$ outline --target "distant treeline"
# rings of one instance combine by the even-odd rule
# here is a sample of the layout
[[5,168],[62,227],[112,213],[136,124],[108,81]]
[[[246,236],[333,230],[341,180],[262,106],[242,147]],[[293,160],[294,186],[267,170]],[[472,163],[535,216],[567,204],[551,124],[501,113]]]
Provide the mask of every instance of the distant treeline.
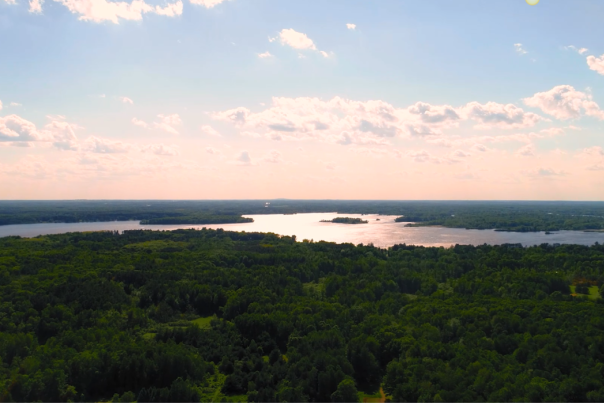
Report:
[[32,223],[146,220],[169,219],[170,223],[190,223],[190,217],[226,216],[238,217],[253,214],[282,214],[336,212],[340,214],[376,214],[401,216],[397,221],[412,222],[416,225],[442,225],[446,227],[477,229],[493,229],[512,231],[604,230],[604,202],[535,202],[461,201],[358,201],[336,200],[255,200],[165,201],[147,200],[143,201],[0,201],[0,225]]
[[321,222],[341,223],[342,224],[363,224],[368,223],[368,221],[360,219],[361,218],[341,217],[337,217],[330,220],[321,220]]

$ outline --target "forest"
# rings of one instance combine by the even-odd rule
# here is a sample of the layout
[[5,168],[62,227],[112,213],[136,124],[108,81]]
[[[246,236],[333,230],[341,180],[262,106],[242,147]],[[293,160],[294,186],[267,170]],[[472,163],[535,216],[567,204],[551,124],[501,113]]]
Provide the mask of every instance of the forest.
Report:
[[417,226],[432,225],[441,225],[446,227],[476,229],[491,229],[522,232],[541,231],[578,230],[604,231],[604,202],[552,202],[530,201],[445,201],[299,200],[276,199],[272,200],[141,200],[134,201],[90,200],[55,201],[0,201],[0,225],[61,222],[65,223],[80,222],[141,220],[150,224],[200,224],[244,222],[242,215],[261,214],[327,213],[348,214],[377,214],[399,216],[398,221]]
[[204,229],[200,230],[97,232],[42,236],[34,238],[0,237],[0,401],[76,401],[151,402],[220,401],[339,402],[375,399],[382,389],[389,400],[414,402],[493,401],[604,401],[604,304],[601,297],[604,280],[604,246],[544,245],[526,248],[513,245],[439,248],[398,245],[385,249],[362,245],[315,242],[277,235]]

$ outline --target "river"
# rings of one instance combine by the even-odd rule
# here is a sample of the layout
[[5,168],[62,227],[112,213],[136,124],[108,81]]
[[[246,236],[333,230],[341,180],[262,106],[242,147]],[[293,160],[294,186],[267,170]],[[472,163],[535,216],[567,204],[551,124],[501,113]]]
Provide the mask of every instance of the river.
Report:
[[[137,221],[94,222],[79,223],[28,224],[0,226],[0,237],[11,236],[32,237],[43,235],[73,232],[98,231],[120,231],[136,229],[159,230],[170,230],[182,228],[223,228],[228,231],[271,232],[282,235],[295,235],[299,241],[306,239],[317,241],[321,240],[340,243],[367,244],[372,243],[376,246],[387,247],[402,243],[427,246],[449,246],[457,244],[479,245],[486,244],[518,243],[527,246],[549,243],[593,245],[595,242],[604,243],[604,233],[576,231],[561,231],[547,235],[543,232],[533,233],[502,232],[491,230],[472,230],[437,227],[405,227],[405,223],[394,223],[395,216],[324,213],[287,215],[252,215],[246,216],[254,219],[253,223],[207,225],[142,225]],[[368,224],[351,225],[319,222],[323,220],[329,220],[338,216],[357,217],[369,221]]]

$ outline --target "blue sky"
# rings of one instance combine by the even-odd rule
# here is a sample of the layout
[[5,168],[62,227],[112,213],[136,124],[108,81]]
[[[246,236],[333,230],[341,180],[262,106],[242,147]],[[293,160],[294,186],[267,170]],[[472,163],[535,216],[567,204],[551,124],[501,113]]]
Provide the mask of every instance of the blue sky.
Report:
[[[522,0],[492,1],[337,1],[199,0],[167,1],[47,0],[37,7],[24,0],[0,0],[0,102],[0,180],[6,184],[3,198],[251,198],[520,199],[601,200],[604,196],[604,51],[604,2],[542,0],[534,7]],[[133,9],[134,5],[148,12],[113,13],[110,8]],[[245,108],[245,118],[233,118],[235,108]]]

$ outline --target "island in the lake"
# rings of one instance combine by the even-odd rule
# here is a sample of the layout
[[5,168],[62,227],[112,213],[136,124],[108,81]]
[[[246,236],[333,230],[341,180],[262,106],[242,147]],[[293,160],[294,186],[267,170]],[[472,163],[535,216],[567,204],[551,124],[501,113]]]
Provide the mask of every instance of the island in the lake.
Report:
[[321,220],[320,222],[340,223],[343,224],[364,224],[368,223],[368,221],[360,219],[361,218],[341,217],[337,217],[331,220]]

